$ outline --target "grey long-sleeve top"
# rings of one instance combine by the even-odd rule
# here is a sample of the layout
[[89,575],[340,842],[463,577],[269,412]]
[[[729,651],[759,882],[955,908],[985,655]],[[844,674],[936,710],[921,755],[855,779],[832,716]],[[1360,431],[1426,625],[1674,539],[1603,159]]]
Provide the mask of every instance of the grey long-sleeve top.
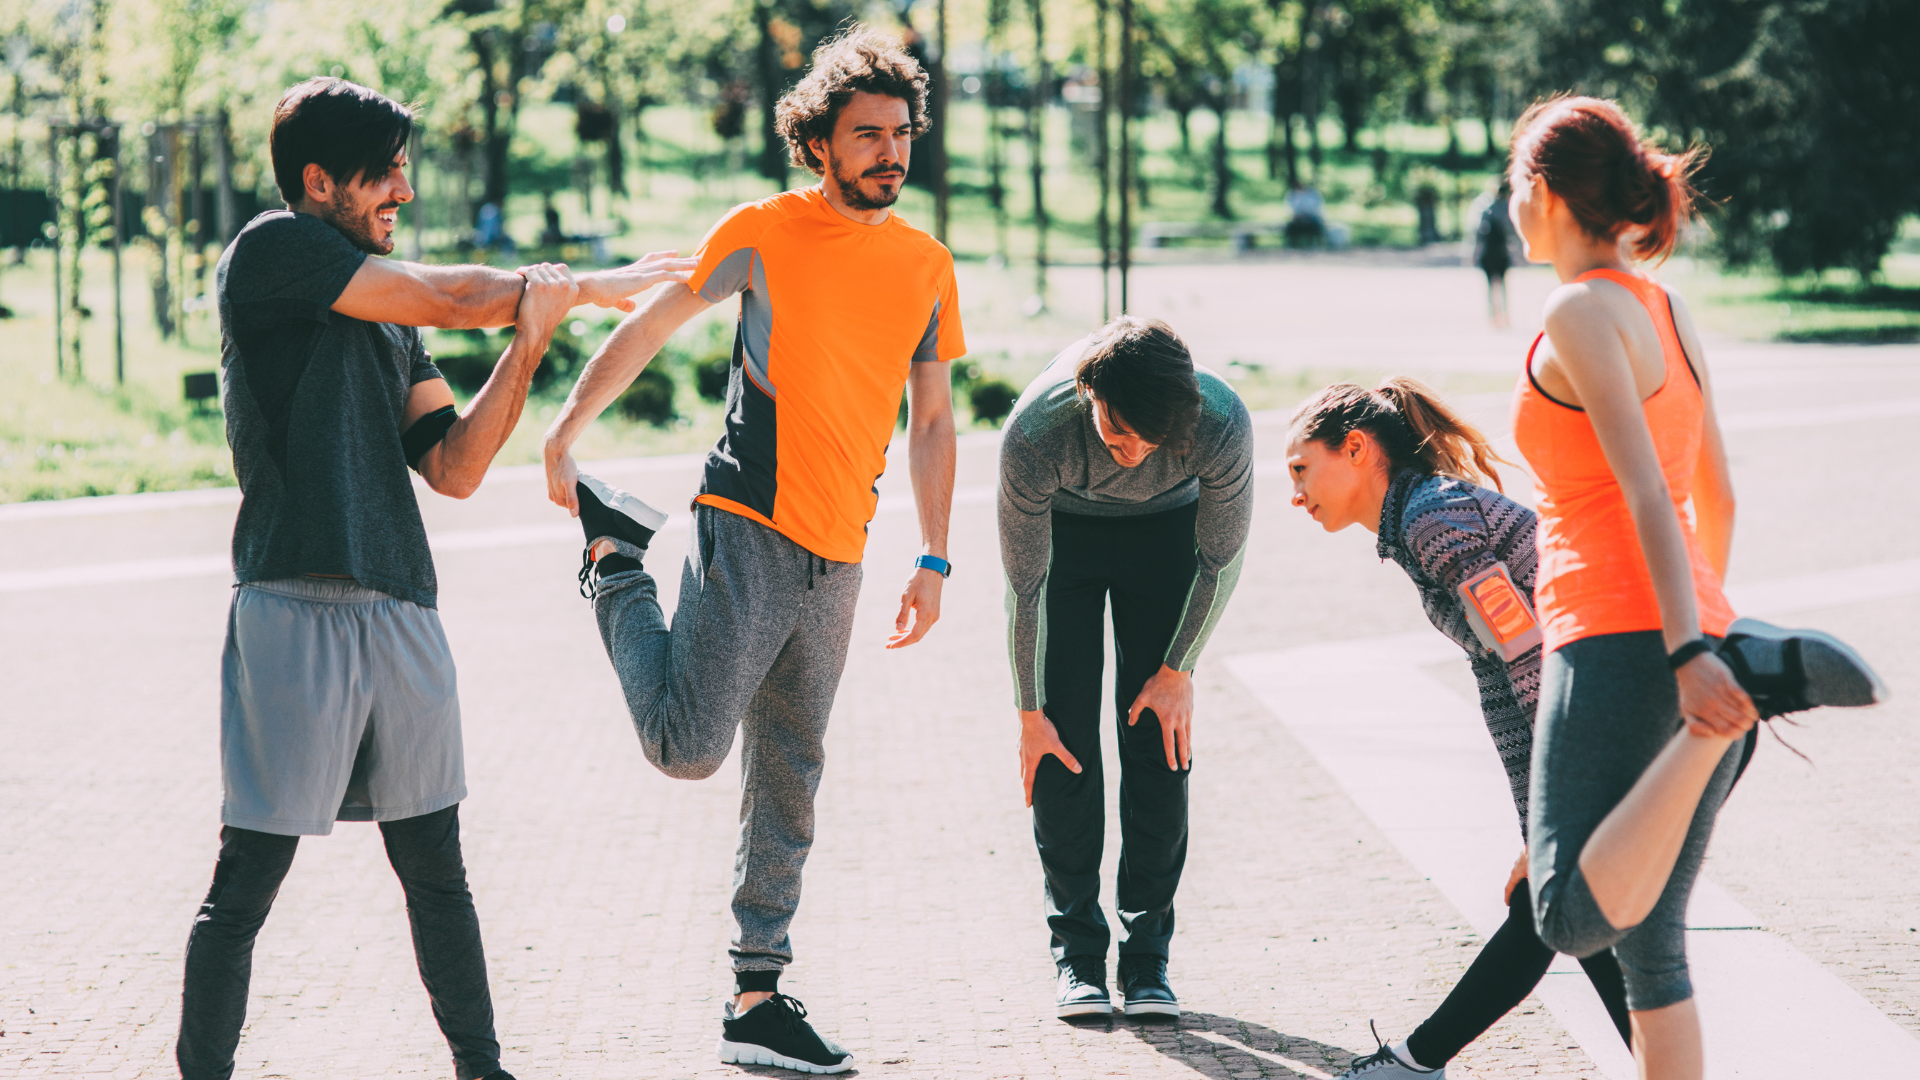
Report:
[[1018,709],[1035,711],[1045,705],[1043,673],[1047,634],[1045,598],[1051,562],[1051,513],[1055,510],[1082,515],[1116,517],[1152,514],[1198,502],[1195,536],[1197,565],[1181,620],[1164,662],[1177,670],[1192,671],[1238,580],[1251,518],[1253,491],[1253,449],[1249,411],[1228,384],[1211,372],[1196,368],[1204,406],[1188,454],[1158,448],[1134,469],[1118,466],[1100,438],[1089,405],[1077,392],[1074,374],[1088,341],[1083,339],[1060,353],[1023,393],[1004,427],[1001,446],[998,520],[1007,585],[1008,639]]
[[1497,492],[1453,478],[1420,473],[1408,468],[1393,477],[1382,507],[1377,554],[1400,565],[1417,586],[1431,624],[1464,649],[1476,678],[1484,719],[1507,774],[1523,837],[1527,826],[1532,731],[1541,682],[1542,649],[1534,647],[1510,663],[1485,648],[1470,627],[1459,587],[1467,578],[1498,562],[1504,562],[1515,585],[1530,599],[1534,588],[1537,562],[1535,513]]

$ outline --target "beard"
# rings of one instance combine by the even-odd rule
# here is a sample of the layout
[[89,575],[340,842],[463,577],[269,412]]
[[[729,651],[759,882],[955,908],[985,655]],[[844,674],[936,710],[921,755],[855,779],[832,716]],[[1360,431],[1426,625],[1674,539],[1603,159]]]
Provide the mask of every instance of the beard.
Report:
[[[896,202],[904,185],[905,169],[903,165],[889,164],[876,166],[857,176],[842,170],[838,160],[829,155],[827,164],[844,201],[854,210],[873,211],[888,209]],[[880,194],[869,197],[860,186],[860,181],[870,177],[886,177],[894,180],[894,186],[890,192],[883,187]]]
[[388,255],[395,249],[393,235],[379,236],[382,228],[375,215],[382,211],[396,209],[400,204],[394,201],[365,203],[342,209],[323,208],[318,216],[341,232],[356,248],[371,254]]

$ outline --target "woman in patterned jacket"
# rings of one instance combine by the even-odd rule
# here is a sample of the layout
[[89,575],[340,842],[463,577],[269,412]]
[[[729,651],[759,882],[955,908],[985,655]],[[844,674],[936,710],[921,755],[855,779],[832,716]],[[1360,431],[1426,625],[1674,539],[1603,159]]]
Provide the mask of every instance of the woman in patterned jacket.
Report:
[[[1449,409],[1430,388],[1411,378],[1391,377],[1372,390],[1347,382],[1329,386],[1301,405],[1292,416],[1286,452],[1293,488],[1292,501],[1330,533],[1358,523],[1378,536],[1378,554],[1399,564],[1415,583],[1434,627],[1464,648],[1476,677],[1484,717],[1506,771],[1524,839],[1526,826],[1533,723],[1539,689],[1542,657],[1530,610],[1536,560],[1534,512],[1505,497],[1491,463],[1498,459],[1479,432]],[[1446,1063],[1526,997],[1546,973],[1554,955],[1535,930],[1523,848],[1505,887],[1509,915],[1438,1009],[1406,1039],[1355,1061],[1346,1077],[1386,1080],[1415,1076],[1443,1080]],[[1629,1037],[1622,974],[1611,952],[1604,950],[1580,961],[1624,1039]],[[1472,612],[1463,585],[1530,605],[1521,612]],[[1496,566],[1508,575],[1504,595]]]

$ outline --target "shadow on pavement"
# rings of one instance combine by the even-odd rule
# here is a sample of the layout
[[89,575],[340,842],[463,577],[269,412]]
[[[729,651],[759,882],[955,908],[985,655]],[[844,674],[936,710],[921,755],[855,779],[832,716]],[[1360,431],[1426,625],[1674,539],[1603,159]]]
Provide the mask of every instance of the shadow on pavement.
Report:
[[1284,1034],[1253,1022],[1205,1013],[1186,1012],[1175,1021],[1130,1020],[1116,1015],[1110,1021],[1117,1027],[1123,1027],[1155,1050],[1186,1065],[1205,1076],[1222,1078],[1246,1076],[1297,1078],[1317,1080],[1341,1074],[1359,1053],[1303,1037]]

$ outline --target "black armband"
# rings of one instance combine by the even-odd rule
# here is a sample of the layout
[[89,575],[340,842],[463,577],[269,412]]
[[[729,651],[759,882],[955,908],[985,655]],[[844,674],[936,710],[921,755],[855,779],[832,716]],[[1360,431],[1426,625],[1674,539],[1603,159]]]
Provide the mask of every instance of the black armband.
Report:
[[454,406],[444,406],[421,417],[401,435],[404,455],[409,467],[417,470],[420,461],[429,450],[444,440],[448,432],[459,418]]
[[1712,645],[1705,638],[1696,638],[1684,644],[1670,654],[1667,661],[1671,670],[1677,670],[1701,654],[1714,652]]

